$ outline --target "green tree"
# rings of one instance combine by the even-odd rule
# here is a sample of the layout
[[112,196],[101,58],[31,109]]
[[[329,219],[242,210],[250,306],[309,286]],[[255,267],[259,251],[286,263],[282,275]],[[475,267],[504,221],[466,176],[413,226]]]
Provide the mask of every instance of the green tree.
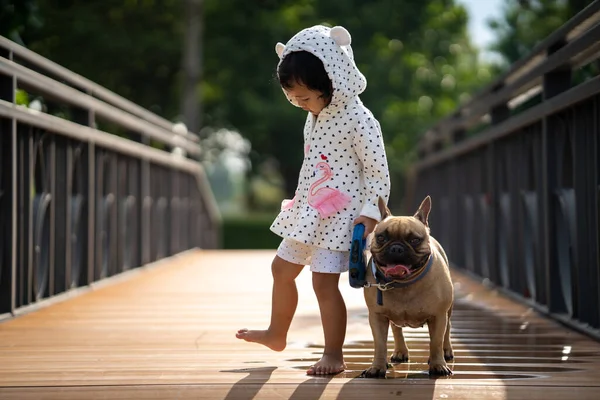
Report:
[[37,30],[41,25],[36,0],[0,0],[0,35],[6,37],[20,44],[24,44],[21,35],[25,32],[31,32]]
[[85,1],[36,0],[41,26],[37,29],[24,32],[22,36],[26,46],[32,50],[95,82],[125,97],[158,114],[171,118],[178,116],[180,107],[178,84],[181,68],[184,24],[183,20],[184,4],[178,0],[119,0]]

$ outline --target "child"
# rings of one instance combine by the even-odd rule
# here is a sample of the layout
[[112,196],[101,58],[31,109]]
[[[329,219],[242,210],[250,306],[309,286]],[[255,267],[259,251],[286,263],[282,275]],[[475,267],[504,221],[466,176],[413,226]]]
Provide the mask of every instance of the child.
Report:
[[295,280],[305,265],[310,265],[314,290],[318,300],[324,332],[325,344],[323,357],[307,371],[309,375],[337,374],[345,369],[342,348],[345,338],[347,317],[345,304],[338,287],[340,273],[348,271],[353,224],[365,224],[365,236],[372,232],[380,217],[378,197],[388,200],[390,185],[387,161],[379,123],[362,103],[358,96],[366,87],[366,80],[354,63],[350,34],[342,27],[313,26],[298,33],[285,45],[278,43],[276,49],[279,56],[278,79],[289,102],[309,112],[304,129],[304,158],[294,199],[283,201],[281,211],[270,229],[283,238],[272,265],[273,284],[271,322],[267,330],[239,330],[236,336],[241,339],[262,344],[276,351],[282,351],[286,345],[287,334],[296,309],[298,298]]

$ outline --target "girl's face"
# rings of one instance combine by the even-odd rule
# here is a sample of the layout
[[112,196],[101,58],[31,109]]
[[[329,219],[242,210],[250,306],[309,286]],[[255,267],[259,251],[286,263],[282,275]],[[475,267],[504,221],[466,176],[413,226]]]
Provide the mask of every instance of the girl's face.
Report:
[[311,90],[305,86],[297,83],[289,89],[284,89],[294,104],[296,104],[306,111],[310,112],[316,116],[329,104],[329,99],[325,98],[321,92]]

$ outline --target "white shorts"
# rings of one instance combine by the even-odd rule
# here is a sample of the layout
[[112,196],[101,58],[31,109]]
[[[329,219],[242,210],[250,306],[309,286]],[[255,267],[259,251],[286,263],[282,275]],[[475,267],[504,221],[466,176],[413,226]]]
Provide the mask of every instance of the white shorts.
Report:
[[349,267],[349,251],[338,251],[323,249],[315,246],[309,245],[290,239],[284,239],[281,243],[277,251],[278,256],[288,262],[301,265],[310,265],[310,271],[322,273],[340,273],[348,271]]

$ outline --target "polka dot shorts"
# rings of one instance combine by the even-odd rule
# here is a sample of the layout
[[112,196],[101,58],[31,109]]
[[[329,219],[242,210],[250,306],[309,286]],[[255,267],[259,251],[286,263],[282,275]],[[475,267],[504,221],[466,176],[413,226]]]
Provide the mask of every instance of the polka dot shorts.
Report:
[[309,245],[290,239],[284,239],[281,243],[277,251],[277,255],[284,260],[295,264],[304,265],[310,265],[310,272],[329,273],[340,273],[348,271],[349,267],[349,251],[337,251],[324,249],[314,246]]

